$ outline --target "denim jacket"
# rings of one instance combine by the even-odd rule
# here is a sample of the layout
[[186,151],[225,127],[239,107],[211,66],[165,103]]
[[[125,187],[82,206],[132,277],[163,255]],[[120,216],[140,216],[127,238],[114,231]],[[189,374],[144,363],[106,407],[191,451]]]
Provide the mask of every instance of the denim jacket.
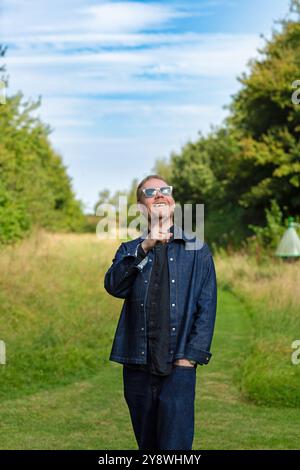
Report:
[[[191,240],[180,228],[180,238],[168,244],[168,259],[170,299],[170,346],[168,363],[183,358],[191,359],[200,364],[207,364],[211,356],[210,348],[212,340],[215,322],[217,298],[217,288],[215,268],[212,255],[206,243],[200,242],[201,249],[186,249]],[[107,292],[115,297],[125,299],[123,305],[114,338],[109,360],[120,363],[147,364],[147,346],[146,315],[145,308],[149,283],[153,260],[153,250],[149,250],[144,260],[135,266],[136,275],[132,276],[132,271],[130,267],[137,256],[138,245],[144,240],[143,236],[136,239],[122,243],[116,253],[111,266],[105,276],[104,284]]]

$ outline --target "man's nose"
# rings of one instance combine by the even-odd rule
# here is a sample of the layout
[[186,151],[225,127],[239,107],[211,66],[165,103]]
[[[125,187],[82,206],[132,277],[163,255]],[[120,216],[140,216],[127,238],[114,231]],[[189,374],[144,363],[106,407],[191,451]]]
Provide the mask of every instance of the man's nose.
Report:
[[159,188],[158,187],[155,194],[155,198],[159,198],[163,197],[164,199],[164,194],[162,193],[161,192]]

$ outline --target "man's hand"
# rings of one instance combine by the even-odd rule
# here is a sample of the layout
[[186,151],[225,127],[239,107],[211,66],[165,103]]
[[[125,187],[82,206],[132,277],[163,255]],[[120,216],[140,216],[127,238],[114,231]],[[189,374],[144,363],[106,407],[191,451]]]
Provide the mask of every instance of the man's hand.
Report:
[[195,366],[187,359],[178,359],[174,362],[175,365],[179,365],[193,367]]
[[172,237],[172,233],[165,230],[162,229],[164,228],[155,227],[155,229],[151,232],[148,235],[142,243],[141,246],[145,252],[146,253],[154,247],[158,241],[164,243],[165,243]]

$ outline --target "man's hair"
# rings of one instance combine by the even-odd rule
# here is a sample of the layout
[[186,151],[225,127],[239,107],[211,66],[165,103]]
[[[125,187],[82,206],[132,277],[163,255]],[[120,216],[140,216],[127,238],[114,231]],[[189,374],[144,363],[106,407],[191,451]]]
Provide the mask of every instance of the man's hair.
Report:
[[143,185],[149,180],[153,178],[159,179],[167,183],[165,179],[159,175],[155,174],[154,174],[146,176],[137,186],[136,194],[137,202],[140,202],[143,194],[142,191]]

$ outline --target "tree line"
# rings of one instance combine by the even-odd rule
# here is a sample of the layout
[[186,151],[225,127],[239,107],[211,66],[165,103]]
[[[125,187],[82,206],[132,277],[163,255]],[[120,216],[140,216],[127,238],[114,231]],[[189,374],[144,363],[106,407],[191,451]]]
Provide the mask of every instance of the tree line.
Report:
[[284,20],[279,21],[279,27],[273,29],[271,39],[265,41],[263,48],[258,51],[258,58],[248,62],[248,71],[243,73],[238,79],[240,86],[238,92],[232,96],[228,108],[228,116],[218,128],[213,126],[207,135],[200,134],[197,140],[187,142],[178,153],[173,152],[168,159],[158,159],[153,170],[167,179],[174,187],[174,197],[180,203],[205,203],[205,235],[209,242],[218,246],[228,246],[239,247],[246,243],[254,242],[264,246],[274,248],[280,237],[289,214],[299,220],[300,210],[300,104],[293,84],[300,76],[300,0],[293,0],[290,4],[290,12]]

